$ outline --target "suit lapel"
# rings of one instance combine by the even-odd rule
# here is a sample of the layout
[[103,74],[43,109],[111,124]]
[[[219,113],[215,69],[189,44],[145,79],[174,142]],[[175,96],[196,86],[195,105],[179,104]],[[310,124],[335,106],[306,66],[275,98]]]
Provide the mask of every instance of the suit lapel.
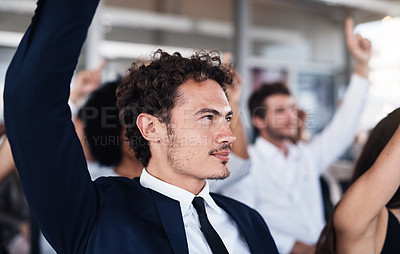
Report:
[[237,208],[238,207],[233,206],[226,202],[222,202],[222,200],[218,199],[218,197],[214,195],[212,195],[213,198],[219,207],[221,208],[230,215],[232,219],[236,222],[243,236],[247,243],[251,253],[253,254],[255,253],[259,253],[263,251],[261,247],[262,246],[258,246],[258,242],[253,240],[258,238],[254,231],[251,227],[247,221],[249,221],[249,219],[245,217],[245,214],[240,212]]
[[184,254],[189,254],[188,249],[186,236],[182,217],[179,202],[169,198],[155,191],[151,191],[152,194],[163,225],[171,245],[175,253]]

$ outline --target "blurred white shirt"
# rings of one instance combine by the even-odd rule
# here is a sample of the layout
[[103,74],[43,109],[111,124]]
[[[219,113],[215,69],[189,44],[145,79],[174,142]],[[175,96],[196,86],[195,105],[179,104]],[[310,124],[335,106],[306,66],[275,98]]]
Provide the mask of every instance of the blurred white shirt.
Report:
[[268,225],[280,253],[290,253],[296,240],[315,245],[325,222],[322,196],[319,178],[328,166],[340,156],[353,141],[361,113],[365,103],[369,86],[368,80],[356,75],[353,75],[343,101],[332,120],[321,133],[315,136],[310,143],[289,144],[287,157],[283,152],[263,138],[258,137],[254,145],[250,147],[251,170],[249,176],[223,191],[223,194],[237,199],[256,209],[261,214]]

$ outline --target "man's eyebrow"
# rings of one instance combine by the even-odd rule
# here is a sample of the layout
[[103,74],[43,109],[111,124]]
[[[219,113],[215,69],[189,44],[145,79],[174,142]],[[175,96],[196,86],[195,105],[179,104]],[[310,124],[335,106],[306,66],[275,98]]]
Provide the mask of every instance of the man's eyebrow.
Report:
[[[210,108],[204,108],[200,110],[195,113],[195,115],[198,115],[206,113],[210,113],[214,115],[221,116],[222,114],[218,111],[214,109]],[[232,110],[230,111],[225,115],[227,116],[231,116],[233,115],[233,111]]]
[[201,109],[194,114],[197,115],[198,115],[206,113],[210,113],[214,115],[221,116],[221,113],[218,111],[214,109],[210,108],[204,108],[202,109]]

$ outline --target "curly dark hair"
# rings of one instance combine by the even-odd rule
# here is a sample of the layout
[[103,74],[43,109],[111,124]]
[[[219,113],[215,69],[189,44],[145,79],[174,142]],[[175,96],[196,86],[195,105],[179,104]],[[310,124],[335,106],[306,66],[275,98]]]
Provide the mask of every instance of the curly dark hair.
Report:
[[152,58],[152,62],[148,65],[133,63],[126,76],[122,81],[117,90],[117,105],[120,110],[120,119],[126,129],[126,137],[130,143],[130,147],[134,150],[136,158],[146,167],[151,157],[150,147],[148,141],[144,139],[136,125],[136,120],[139,114],[144,113],[150,114],[158,118],[161,122],[166,123],[168,128],[170,121],[170,112],[174,107],[179,97],[179,86],[191,79],[200,82],[210,79],[215,80],[226,92],[226,86],[232,84],[233,71],[230,65],[221,64],[220,54],[216,51],[212,51],[208,53],[204,51],[197,52],[189,58],[184,58],[180,53],[176,52],[171,55],[159,49],[154,54]]

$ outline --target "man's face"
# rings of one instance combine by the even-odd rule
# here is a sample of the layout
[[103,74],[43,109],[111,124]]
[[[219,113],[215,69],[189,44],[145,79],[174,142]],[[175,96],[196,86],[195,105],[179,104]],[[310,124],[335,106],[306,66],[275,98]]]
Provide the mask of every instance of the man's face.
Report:
[[288,95],[281,94],[278,94],[267,97],[264,101],[264,105],[266,106],[266,110],[264,122],[264,128],[259,132],[261,133],[265,132],[266,135],[270,138],[279,140],[291,138],[296,136],[297,132],[298,122],[297,109],[294,102],[292,97]]
[[224,92],[218,83],[213,80],[207,80],[200,83],[190,80],[180,86],[179,90],[180,96],[177,100],[177,104],[171,112],[171,121],[166,139],[167,147],[166,152],[169,165],[179,176],[197,179],[221,179],[225,178],[230,174],[227,165],[229,158],[230,147],[235,138],[229,127],[232,112]]

